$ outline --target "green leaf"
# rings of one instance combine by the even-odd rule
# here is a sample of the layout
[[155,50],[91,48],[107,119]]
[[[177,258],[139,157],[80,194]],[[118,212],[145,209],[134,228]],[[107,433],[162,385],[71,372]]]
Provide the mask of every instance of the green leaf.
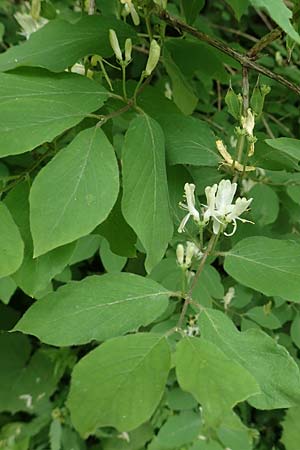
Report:
[[0,202],[0,278],[5,277],[14,273],[20,266],[22,262],[24,254],[24,244],[20,234],[19,230],[10,213],[7,207],[4,203]]
[[129,273],[121,273],[117,274],[108,274],[101,276],[90,276],[78,282],[71,282],[32,305],[18,323],[14,329],[37,336],[44,342],[53,345],[62,346],[82,344],[94,340],[103,340],[132,331],[143,325],[148,325],[163,313],[168,305],[168,298],[169,292],[154,281]]
[[292,323],[290,331],[290,335],[293,342],[299,349],[300,347],[300,313],[297,313]]
[[280,321],[276,316],[276,315],[271,312],[266,312],[264,307],[254,307],[246,312],[245,315],[257,323],[261,326],[268,329],[277,329],[281,327],[281,323]]
[[162,130],[156,121],[147,116],[139,116],[132,121],[126,134],[123,152],[123,188],[122,211],[126,220],[136,233],[147,253],[145,267],[148,272],[161,260],[165,253],[168,243],[172,237],[173,227],[170,212],[165,160],[164,138]]
[[300,186],[298,185],[291,185],[287,186],[287,192],[288,194],[295,203],[300,204]]
[[101,240],[100,236],[96,234],[92,234],[83,237],[77,240],[75,247],[70,260],[68,264],[72,265],[90,258],[93,257],[99,248]]
[[[299,170],[300,160],[300,140],[289,138],[277,138],[275,139],[266,139],[265,142],[271,147],[277,151],[277,152],[273,152],[267,157],[272,159],[273,153],[274,153],[274,156],[277,156],[277,160],[282,161],[278,159],[282,154],[284,162],[286,159],[292,169]],[[282,164],[281,167],[282,169]]]
[[8,304],[17,287],[15,282],[14,281],[11,277],[5,277],[0,279],[0,299],[3,303]]
[[169,449],[173,450],[191,442],[200,434],[201,420],[199,413],[192,411],[184,411],[177,415],[169,416],[167,420],[160,429],[155,439],[155,444],[160,448],[165,449]]
[[240,21],[241,16],[246,13],[247,10],[250,5],[249,0],[226,0],[227,3],[233,10],[238,21],[239,19]]
[[285,446],[286,450],[299,450],[300,434],[299,424],[300,418],[300,408],[299,406],[295,408],[291,408],[287,411],[282,425],[283,427],[283,431],[281,441]]
[[253,198],[251,205],[251,215],[255,223],[262,227],[269,224],[273,223],[277,219],[279,211],[279,200],[277,195],[271,187],[263,184],[256,184],[249,192],[247,195]]
[[182,6],[185,17],[188,24],[192,25],[195,21],[199,13],[204,6],[205,4],[205,0],[182,0]]
[[71,417],[74,427],[85,437],[94,432],[97,427],[112,426],[121,431],[129,431],[136,428],[150,418],[158,404],[162,396],[170,367],[170,352],[166,339],[154,334],[139,334],[116,338],[105,343],[88,354],[75,367],[72,377],[71,388],[67,404],[71,412]]
[[166,137],[167,160],[170,165],[181,164],[191,164],[197,166],[217,166],[221,160],[216,149],[216,139],[213,133],[210,129],[207,124],[200,120],[192,117],[188,117],[178,114],[169,114],[162,119],[164,132]]
[[112,252],[120,256],[131,257],[136,257],[136,250],[135,246],[137,238],[135,233],[125,220],[122,213],[121,208],[121,204],[122,190],[120,190],[119,196],[112,210],[107,219],[98,226],[96,230],[100,235],[106,238],[110,245],[110,248]]
[[0,73],[0,121],[1,143],[0,157],[26,152],[46,142],[50,142],[61,133],[77,124],[88,114],[101,107],[108,96],[107,92],[100,84],[79,75],[64,73],[56,75],[40,70],[24,70],[13,73]]
[[163,56],[163,60],[165,68],[171,80],[172,84],[172,90],[173,98],[175,103],[182,112],[186,115],[190,115],[194,110],[198,102],[198,98],[195,94],[187,80],[184,76],[181,71],[172,58],[171,53],[165,47]]
[[292,25],[290,21],[292,18],[292,12],[285,4],[284,0],[249,0],[252,6],[256,8],[261,8],[265,9],[272,19],[276,22],[278,26],[282,28],[292,39],[298,43],[300,43],[300,37]]
[[117,255],[112,252],[109,245],[108,241],[104,238],[101,243],[100,250],[100,255],[101,261],[107,273],[108,272],[121,272],[124,267],[127,261],[127,258],[122,256]]
[[31,35],[29,40],[19,46],[13,47],[0,55],[0,71],[6,71],[21,66],[42,67],[54,72],[61,72],[72,65],[85,56],[97,54],[103,57],[108,57],[112,55],[113,51],[109,41],[109,29],[112,28],[117,31],[119,40],[123,44],[127,36],[132,38],[136,36],[134,30],[123,22],[112,17],[96,16],[85,16],[85,17],[73,24],[60,19],[50,21],[49,23],[42,28]]
[[279,296],[291,301],[300,302],[300,275],[298,268],[300,261],[300,245],[294,241],[277,240],[259,236],[255,236],[244,239],[236,244],[226,255],[224,268],[226,272],[242,284],[261,292],[268,296]]
[[118,435],[115,437],[108,439],[103,439],[103,450],[140,450],[145,448],[146,443],[150,441],[154,433],[152,425],[148,421],[131,432],[127,433],[128,439],[124,439],[125,435]]
[[223,416],[229,413],[236,404],[247,399],[251,396],[260,392],[259,386],[252,375],[233,359],[226,355],[212,343],[202,338],[187,337],[181,340],[177,346],[176,357],[176,370],[178,381],[182,389],[192,393],[202,406],[204,411],[205,422],[211,426],[218,426],[222,421]]
[[277,344],[275,340],[258,329],[250,329],[244,332],[239,332],[236,328],[233,323],[226,315],[219,311],[211,309],[204,309],[199,318],[202,337],[213,343],[226,354],[227,358],[238,363],[251,373],[258,383],[262,392],[247,400],[254,407],[260,409],[268,409],[285,408],[293,406],[300,401],[300,380],[299,369],[297,365],[285,348]]
[[54,363],[47,354],[40,350],[35,353],[29,361],[31,347],[28,338],[19,334],[2,333],[0,336],[0,356],[1,360],[0,383],[0,411],[9,411],[13,413],[20,411],[25,411],[29,413],[34,413],[39,407],[54,390],[56,385],[57,380],[55,373]]
[[25,245],[24,252],[24,258],[20,267],[12,276],[15,283],[28,295],[32,297],[36,297],[48,287],[50,282],[55,276],[61,272],[68,263],[74,250],[73,244],[69,244],[60,248],[54,250],[37,258],[33,258],[33,246],[29,223],[29,202],[28,198],[29,192],[29,186],[27,182],[19,184],[16,188],[12,189],[4,200],[18,226]]
[[100,127],[96,127],[85,130],[78,134],[69,146],[57,154],[39,173],[33,183],[30,193],[30,223],[34,246],[34,257],[39,256],[55,248],[71,242],[89,233],[108,216],[117,198],[119,187],[119,178],[117,162],[113,148]]

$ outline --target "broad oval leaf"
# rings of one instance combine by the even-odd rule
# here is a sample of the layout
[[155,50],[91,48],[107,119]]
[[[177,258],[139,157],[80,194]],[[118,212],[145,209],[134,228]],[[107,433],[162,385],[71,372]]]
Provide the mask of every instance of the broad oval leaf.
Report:
[[300,258],[300,246],[297,242],[272,239],[260,236],[257,236],[244,239],[237,244],[226,254],[224,267],[226,272],[242,284],[261,292],[268,296],[279,296],[291,301],[300,302],[300,274],[299,270]]
[[251,5],[256,8],[262,8],[266,10],[270,16],[274,21],[278,25],[294,40],[299,44],[300,42],[300,37],[291,23],[291,19],[293,18],[293,14],[291,10],[285,4],[284,0],[249,0]]
[[118,274],[108,274],[101,276],[90,276],[78,282],[71,282],[32,305],[17,324],[15,329],[39,337],[41,341],[52,345],[63,346],[82,344],[94,340],[105,340],[137,329],[142,325],[146,326],[162,314],[168,306],[168,300],[169,292],[154,281],[130,273],[120,273]]
[[126,134],[123,152],[123,188],[122,211],[126,220],[136,233],[145,249],[147,254],[145,266],[148,273],[162,258],[166,250],[168,243],[172,236],[173,228],[170,212],[165,160],[164,138],[162,129],[156,121],[145,115],[136,118],[132,121]]
[[58,247],[71,242],[89,233],[108,216],[117,198],[119,187],[119,176],[117,162],[113,148],[100,127],[96,127],[85,130],[78,134],[68,147],[57,154],[39,173],[33,183],[30,194],[30,223],[34,246],[34,257],[38,256]]
[[285,348],[277,344],[275,340],[260,330],[251,328],[244,332],[239,332],[236,328],[231,320],[223,313],[219,311],[211,309],[204,309],[200,316],[200,325],[202,336],[213,343],[232,360],[237,362],[251,373],[258,383],[261,389],[261,393],[250,398],[248,401],[254,407],[260,409],[267,409],[286,408],[299,404],[300,398],[300,378],[299,369],[296,363]]
[[227,415],[237,403],[245,400],[251,396],[260,392],[260,389],[254,377],[237,362],[226,355],[212,343],[202,338],[186,337],[177,345],[176,358],[176,371],[179,383],[182,389],[193,394],[203,407],[205,418],[205,422],[213,426],[218,426],[222,421],[223,416]]
[[1,136],[0,157],[23,153],[28,151],[46,142],[52,141],[56,136],[80,122],[86,115],[101,107],[109,94],[100,84],[79,75],[67,73],[55,75],[43,70],[25,69],[12,73],[0,73],[0,130]]
[[9,192],[4,201],[19,229],[24,243],[24,257],[21,265],[18,269],[12,276],[18,287],[24,291],[28,295],[32,297],[37,297],[48,288],[50,283],[54,276],[61,272],[68,263],[70,259],[74,249],[73,243],[53,250],[37,258],[33,258],[33,246],[29,222],[29,185],[27,181],[19,184]]
[[162,396],[170,367],[170,351],[165,338],[154,334],[148,333],[115,338],[105,343],[88,354],[75,366],[72,377],[71,388],[67,404],[71,412],[71,418],[75,428],[85,437],[94,432],[97,427],[112,426],[121,431],[129,431],[136,428],[150,418],[158,404]]
[[31,35],[29,40],[19,46],[13,47],[0,55],[0,71],[7,71],[21,66],[42,67],[54,72],[61,72],[72,65],[85,56],[97,54],[103,57],[108,57],[112,55],[113,51],[109,41],[109,29],[112,28],[116,30],[121,44],[128,37],[135,37],[135,33],[133,29],[122,21],[118,21],[113,17],[95,16],[85,16],[85,17],[73,24],[60,19],[50,21],[49,23],[42,28]]
[[24,244],[20,234],[19,230],[12,217],[8,209],[4,203],[0,202],[0,278],[5,277],[12,274],[19,268],[21,264],[23,259],[24,249]]

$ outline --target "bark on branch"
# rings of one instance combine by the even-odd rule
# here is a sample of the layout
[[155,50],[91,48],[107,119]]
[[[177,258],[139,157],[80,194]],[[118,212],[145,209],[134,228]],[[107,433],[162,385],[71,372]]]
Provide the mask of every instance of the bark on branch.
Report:
[[[159,18],[164,21],[175,29],[181,32],[186,32],[192,35],[198,39],[217,49],[236,60],[244,67],[255,71],[279,83],[299,95],[300,95],[300,87],[280,75],[275,73],[261,65],[257,63],[250,57],[244,54],[242,54],[227,45],[221,41],[206,34],[172,16],[166,10],[160,10],[158,13]],[[277,31],[274,35],[279,35]],[[254,53],[256,54],[257,48],[256,48]],[[260,47],[263,48],[265,44]],[[271,42],[268,39],[267,42]]]

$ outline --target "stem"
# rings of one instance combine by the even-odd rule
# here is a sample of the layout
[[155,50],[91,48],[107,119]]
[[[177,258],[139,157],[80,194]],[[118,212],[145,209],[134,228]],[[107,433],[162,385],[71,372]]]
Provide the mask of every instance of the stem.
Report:
[[210,36],[185,23],[169,14],[167,11],[158,9],[157,16],[174,28],[182,32],[187,32],[202,41],[226,54],[234,59],[244,66],[264,75],[269,78],[276,81],[299,95],[300,95],[300,87],[280,75],[275,73],[259,64],[254,61],[246,55],[240,53],[227,45],[221,41]]
[[99,59],[99,63],[104,76],[106,81],[107,82],[109,86],[111,91],[113,91],[113,87],[110,79],[107,73],[103,63],[102,59]]
[[249,107],[249,84],[248,71],[247,67],[243,65],[242,70],[242,86],[243,106],[243,115],[245,116],[247,115],[247,111]]
[[281,37],[282,31],[279,27],[277,27],[264,36],[247,52],[247,56],[250,58],[257,58],[259,53],[267,46],[274,41]]
[[125,101],[127,101],[128,97],[127,98],[126,81],[126,66],[123,62],[122,64],[122,83],[123,93]]
[[150,19],[149,15],[146,10],[145,13],[145,19],[147,31],[149,37],[150,43],[153,38],[153,36],[152,32]]
[[181,328],[187,311],[188,306],[190,303],[191,296],[194,289],[203,270],[208,256],[209,256],[216,243],[219,236],[220,235],[217,235],[213,234],[203,255],[196,273],[193,279],[193,281],[186,296],[180,316],[177,324],[177,328]]
[[143,82],[144,78],[144,73],[142,72],[139,82],[138,82],[134,92],[133,98],[133,102],[136,107],[136,100],[138,92]]

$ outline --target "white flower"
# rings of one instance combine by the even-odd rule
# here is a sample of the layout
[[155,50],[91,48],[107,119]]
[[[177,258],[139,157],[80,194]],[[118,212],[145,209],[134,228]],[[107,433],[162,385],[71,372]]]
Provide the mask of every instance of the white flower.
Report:
[[255,120],[254,115],[249,107],[247,111],[247,116],[242,116],[241,119],[242,126],[243,128],[249,136],[253,137],[253,132],[255,124]]
[[191,266],[193,257],[195,257],[199,259],[201,258],[203,254],[199,249],[196,244],[192,243],[194,242],[187,241],[186,246],[186,250],[182,244],[178,244],[176,250],[176,254],[178,265],[184,269],[188,269]]
[[235,288],[230,286],[227,292],[224,296],[223,298],[224,306],[225,310],[227,310],[232,300],[235,296]]
[[207,224],[211,217],[213,221],[213,230],[214,234],[218,234],[219,232],[224,230],[229,223],[233,223],[233,230],[230,234],[224,233],[227,236],[231,236],[235,233],[237,226],[237,220],[244,222],[251,222],[242,218],[238,217],[245,212],[251,203],[253,199],[238,198],[235,203],[232,203],[237,188],[237,184],[233,183],[229,180],[223,180],[218,185],[214,184],[211,188],[210,186],[206,187],[205,192],[207,200],[207,205],[205,205],[204,220]]
[[29,39],[30,35],[35,32],[49,22],[48,21],[48,20],[42,17],[35,19],[29,14],[17,12],[14,15],[14,16],[16,20],[19,24],[21,26],[22,30],[19,34]]
[[186,183],[184,187],[185,194],[186,200],[186,204],[180,202],[180,206],[184,209],[188,211],[188,214],[182,220],[178,229],[178,232],[181,233],[184,231],[185,226],[191,216],[198,224],[200,221],[200,216],[199,212],[195,207],[195,197],[194,193],[195,189],[195,185],[194,184]]

